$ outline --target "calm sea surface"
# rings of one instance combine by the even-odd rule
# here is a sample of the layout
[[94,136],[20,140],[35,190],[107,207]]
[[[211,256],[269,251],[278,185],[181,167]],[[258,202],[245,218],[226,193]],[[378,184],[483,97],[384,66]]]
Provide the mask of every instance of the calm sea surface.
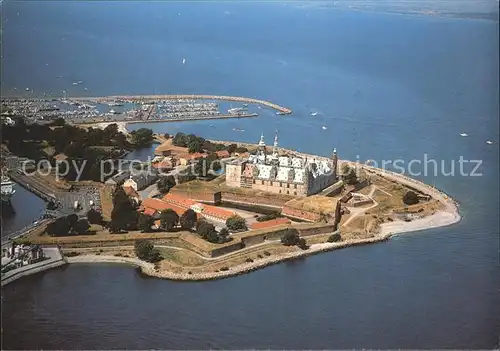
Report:
[[[463,221],[450,227],[402,235],[380,244],[337,251],[268,268],[248,275],[216,282],[180,283],[142,277],[131,267],[111,265],[74,265],[25,278],[2,289],[3,349],[290,348],[491,348],[498,344],[500,307],[498,145],[486,145],[486,140],[499,140],[498,23],[490,21],[395,15],[302,8],[293,4],[223,3],[45,2],[10,2],[2,4],[3,35],[2,90],[4,95],[30,95],[24,88],[33,89],[33,95],[61,96],[64,89],[71,96],[125,94],[198,93],[248,96],[272,101],[293,109],[292,116],[278,116],[264,108],[257,119],[146,125],[160,132],[192,132],[207,138],[257,141],[262,132],[270,143],[275,130],[279,129],[281,146],[328,156],[335,146],[341,158],[409,161],[433,159],[459,174],[459,159],[482,161],[478,177],[434,175],[434,165],[428,164],[428,175],[415,176],[444,190],[460,202]],[[2,220],[5,231],[18,229],[38,217],[45,204],[19,187],[13,200],[16,213]],[[464,164],[464,173],[472,171],[474,164]],[[424,167],[414,164],[412,171],[423,172]],[[459,137],[460,132],[470,133],[468,138]]]

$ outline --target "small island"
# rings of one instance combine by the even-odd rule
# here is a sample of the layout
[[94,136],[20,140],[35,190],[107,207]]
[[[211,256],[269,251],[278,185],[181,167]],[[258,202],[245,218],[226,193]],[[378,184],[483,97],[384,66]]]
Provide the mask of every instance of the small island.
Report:
[[[18,119],[15,125],[3,126],[11,132],[2,145],[3,151],[12,158],[26,157],[36,161],[44,159],[54,167],[58,161],[91,160],[77,180],[75,172],[68,171],[61,180],[52,171],[27,177],[19,172],[17,161],[11,161],[6,171],[12,179],[48,201],[46,218],[34,227],[14,236],[8,247],[3,244],[2,283],[16,261],[12,256],[14,252],[59,248],[56,262],[67,263],[90,262],[115,262],[136,265],[146,275],[175,280],[204,280],[224,278],[245,273],[287,260],[346,247],[383,241],[395,234],[453,224],[460,220],[457,204],[448,196],[434,187],[393,172],[340,159],[335,148],[329,157],[307,154],[280,147],[277,132],[269,146],[264,135],[254,144],[231,141],[208,140],[192,134],[158,135],[145,128],[129,133],[125,123],[69,123],[58,117],[50,122],[27,124]],[[150,161],[116,170],[111,166],[131,150],[147,145],[154,141],[160,143]],[[97,165],[108,160],[105,179]]]

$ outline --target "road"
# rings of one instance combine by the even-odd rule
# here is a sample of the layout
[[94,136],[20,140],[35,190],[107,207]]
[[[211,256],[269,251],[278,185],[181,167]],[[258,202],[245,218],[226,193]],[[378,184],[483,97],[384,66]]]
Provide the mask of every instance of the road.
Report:
[[87,212],[90,208],[90,201],[94,203],[95,208],[100,209],[101,205],[99,190],[97,187],[85,185],[83,186],[75,186],[73,190],[67,191],[60,189],[54,189],[54,187],[43,182],[43,178],[36,177],[27,175],[17,169],[16,171],[9,172],[12,179],[46,201],[56,202],[59,206],[58,209],[61,213],[68,214],[75,212],[74,209],[74,204],[77,200],[80,206],[78,213],[83,214]]

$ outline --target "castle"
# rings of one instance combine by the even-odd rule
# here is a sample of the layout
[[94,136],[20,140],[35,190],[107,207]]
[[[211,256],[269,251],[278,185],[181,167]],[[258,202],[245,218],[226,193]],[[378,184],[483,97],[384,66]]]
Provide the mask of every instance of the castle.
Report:
[[267,153],[263,135],[261,135],[256,154],[251,155],[246,159],[238,159],[226,165],[226,185],[230,187],[238,187],[270,192],[280,194],[285,194],[297,196],[307,196],[315,194],[335,183],[337,178],[337,164],[338,160],[335,148],[331,159],[324,159],[312,158],[296,155],[285,155],[280,156],[278,152],[278,136],[276,132],[272,154]]

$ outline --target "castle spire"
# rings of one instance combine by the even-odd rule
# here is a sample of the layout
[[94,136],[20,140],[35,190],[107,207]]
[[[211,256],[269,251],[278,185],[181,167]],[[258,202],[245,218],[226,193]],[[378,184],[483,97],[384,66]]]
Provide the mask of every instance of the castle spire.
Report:
[[276,130],[275,134],[273,150],[273,156],[277,156],[278,150],[278,130]]
[[264,135],[262,132],[261,137],[259,142],[259,146],[265,146]]
[[332,175],[334,180],[338,179],[337,178],[337,173],[338,161],[338,157],[336,148],[333,149],[332,160],[332,164],[333,170]]

